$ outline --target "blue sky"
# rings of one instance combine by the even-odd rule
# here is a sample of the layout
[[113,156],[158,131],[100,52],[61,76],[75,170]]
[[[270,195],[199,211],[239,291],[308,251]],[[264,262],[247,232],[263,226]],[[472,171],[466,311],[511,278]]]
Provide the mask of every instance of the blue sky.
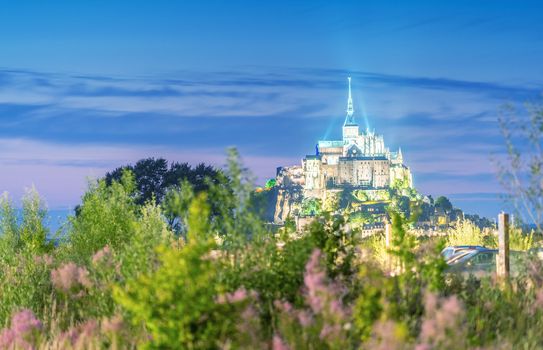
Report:
[[162,156],[172,160],[223,164],[225,147],[237,146],[260,182],[273,175],[277,166],[299,163],[304,154],[312,153],[319,138],[339,136],[346,103],[346,76],[352,75],[356,117],[383,135],[390,148],[402,147],[407,164],[412,168],[417,188],[423,193],[449,195],[457,206],[492,217],[502,208],[494,167],[489,158],[504,153],[496,122],[497,111],[503,103],[539,99],[543,86],[543,3],[526,1],[280,1],[266,2],[232,1],[0,1],[0,186],[17,198],[25,186],[35,185],[54,209],[77,204],[89,178],[100,176],[109,169],[148,156]]

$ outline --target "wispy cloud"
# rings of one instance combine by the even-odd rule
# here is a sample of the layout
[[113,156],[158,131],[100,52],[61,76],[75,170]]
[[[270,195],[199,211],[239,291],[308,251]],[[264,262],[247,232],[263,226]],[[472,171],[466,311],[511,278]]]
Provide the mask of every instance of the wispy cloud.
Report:
[[[384,134],[386,143],[394,148],[401,146],[421,189],[429,193],[498,192],[497,183],[487,180],[494,172],[489,155],[502,152],[495,116],[500,105],[508,101],[518,102],[540,96],[541,88],[528,85],[508,85],[483,82],[402,76],[330,69],[311,69],[250,67],[243,71],[232,71],[192,73],[180,72],[166,76],[138,77],[117,77],[50,74],[20,70],[0,70],[0,164],[3,168],[2,183],[10,191],[38,181],[56,201],[63,202],[53,190],[58,188],[55,178],[71,183],[70,192],[82,193],[85,175],[101,174],[109,169],[146,156],[160,156],[179,161],[221,163],[225,147],[237,145],[260,180],[273,176],[277,166],[295,164],[307,153],[313,152],[315,142],[324,135],[339,136],[345,108],[345,76],[353,75],[355,106],[359,122]],[[62,200],[74,203],[72,195]]]
[[[451,106],[457,99],[465,100],[467,96],[504,101],[533,98],[541,94],[540,88],[521,86],[510,86],[492,83],[418,77],[411,77],[327,69],[294,69],[281,71],[274,74],[260,74],[252,72],[219,72],[214,75],[210,73],[182,78],[106,78],[79,76],[48,75],[29,71],[0,71],[0,103],[9,104],[53,105],[60,109],[81,109],[123,112],[161,112],[185,117],[196,116],[271,116],[296,110],[305,105],[315,106],[315,98],[323,93],[339,94],[345,91],[345,76],[352,75],[360,91],[371,97],[373,91],[386,89],[393,98],[401,97],[396,105],[403,106],[408,104],[401,100],[405,88],[422,90],[431,105],[436,96],[445,92],[449,95]],[[326,105],[336,103],[323,101],[321,110],[312,113],[327,112]]]

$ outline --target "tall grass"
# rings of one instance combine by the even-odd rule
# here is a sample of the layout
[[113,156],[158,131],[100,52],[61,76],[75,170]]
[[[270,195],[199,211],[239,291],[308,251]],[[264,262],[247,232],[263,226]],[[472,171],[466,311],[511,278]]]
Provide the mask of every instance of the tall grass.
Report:
[[[484,246],[490,248],[497,248],[497,233],[496,229],[487,228],[482,229],[469,220],[457,220],[452,227],[447,230],[446,239],[447,245],[452,246],[465,245]],[[524,232],[521,227],[514,226],[510,226],[509,232],[510,246],[511,250],[525,251],[534,247],[534,231]]]

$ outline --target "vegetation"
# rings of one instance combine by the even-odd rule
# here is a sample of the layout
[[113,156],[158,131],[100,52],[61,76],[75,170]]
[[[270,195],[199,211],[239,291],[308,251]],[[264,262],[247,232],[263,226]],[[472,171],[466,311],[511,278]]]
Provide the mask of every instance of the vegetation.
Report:
[[[170,228],[177,233],[182,233],[186,228],[182,226],[182,219],[178,215],[178,193],[190,191],[197,193],[209,190],[211,184],[226,184],[227,180],[222,171],[211,166],[202,163],[194,167],[186,163],[180,163],[174,162],[170,164],[164,159],[147,158],[139,161],[132,165],[125,165],[105,174],[104,181],[105,186],[111,186],[116,182],[121,182],[125,173],[132,173],[134,189],[130,192],[134,199],[134,204],[143,205],[152,201],[162,206],[162,211],[167,219]],[[220,208],[212,207],[213,212],[217,212]],[[79,213],[79,206],[75,212]]]
[[304,198],[304,199],[301,206],[301,214],[305,216],[312,216],[317,215],[321,213],[322,205],[321,200],[316,198]]
[[543,162],[543,151],[542,147],[543,137],[543,102],[539,102],[528,104],[521,110],[512,105],[505,106],[499,119],[502,134],[504,138],[508,156],[504,159],[496,159],[499,170],[501,184],[507,192],[507,197],[514,206],[517,212],[517,216],[535,227],[538,232],[542,232],[543,216]]
[[[0,349],[134,349],[404,349],[543,348],[543,266],[538,259],[527,260],[521,275],[505,283],[489,277],[478,280],[449,275],[439,253],[446,242],[439,238],[417,237],[410,232],[406,216],[390,211],[393,235],[388,245],[383,236],[363,238],[348,223],[349,218],[323,211],[319,203],[307,203],[309,210],[317,208],[315,220],[302,232],[295,232],[291,224],[272,232],[253,210],[251,178],[239,163],[237,152],[231,151],[223,179],[202,181],[206,189],[200,189],[188,180],[169,190],[158,204],[159,196],[152,195],[141,201],[142,192],[134,172],[124,170],[119,178],[91,183],[76,216],[72,217],[56,246],[50,243],[45,223],[46,209],[34,190],[23,198],[23,212],[19,218],[7,194],[0,202]],[[460,220],[447,238],[449,244],[488,243],[487,234],[476,225]],[[182,229],[176,232],[168,223],[168,212],[175,215]],[[525,249],[534,244],[519,232],[518,247]]]

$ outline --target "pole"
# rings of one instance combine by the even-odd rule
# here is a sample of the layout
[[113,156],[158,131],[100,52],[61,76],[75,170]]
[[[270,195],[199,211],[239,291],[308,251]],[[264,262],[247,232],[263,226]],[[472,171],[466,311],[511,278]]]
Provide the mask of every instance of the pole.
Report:
[[498,243],[497,270],[497,276],[508,278],[510,273],[510,269],[509,228],[509,214],[503,212],[498,215]]
[[385,239],[386,247],[387,249],[390,247],[392,236],[391,238],[392,232],[392,226],[391,224],[387,222],[385,225]]

